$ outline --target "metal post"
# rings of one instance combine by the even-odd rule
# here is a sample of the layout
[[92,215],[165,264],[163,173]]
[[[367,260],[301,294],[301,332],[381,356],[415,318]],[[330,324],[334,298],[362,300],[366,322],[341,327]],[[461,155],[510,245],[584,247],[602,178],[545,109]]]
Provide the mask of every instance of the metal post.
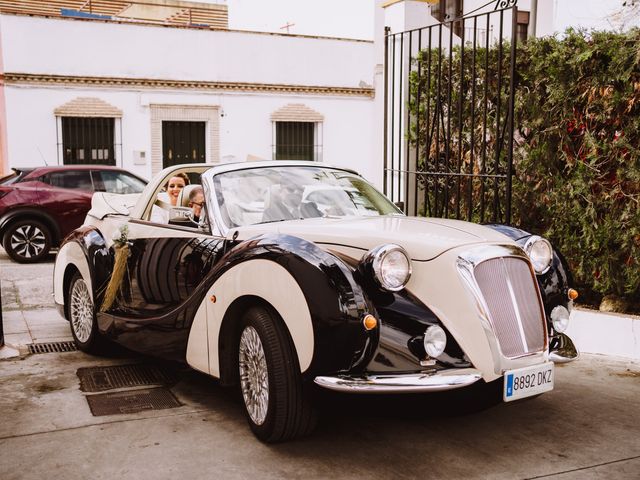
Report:
[[[527,38],[536,38],[537,18],[537,4],[538,4],[537,0],[531,0],[531,4],[530,9],[528,30],[527,34]],[[514,11],[514,16],[517,16],[517,7]]]
[[390,27],[385,26],[384,29],[385,38],[384,51],[384,97],[383,101],[384,103],[383,126],[384,130],[383,147],[383,191],[386,195],[387,190],[388,146],[388,71],[389,73],[388,64],[388,47]]
[[514,129],[514,113],[515,81],[517,36],[516,32],[517,24],[517,7],[514,6],[512,18],[512,36],[510,62],[511,62],[510,73],[510,87],[509,110],[509,146],[507,154],[508,160],[506,178],[507,182],[506,189],[506,204],[505,223],[510,225],[511,221],[512,185],[513,163]]

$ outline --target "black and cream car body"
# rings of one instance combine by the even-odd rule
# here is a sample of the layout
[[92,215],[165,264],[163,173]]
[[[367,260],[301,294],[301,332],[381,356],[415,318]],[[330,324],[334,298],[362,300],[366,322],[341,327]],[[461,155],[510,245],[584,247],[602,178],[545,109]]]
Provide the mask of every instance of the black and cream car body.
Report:
[[[577,351],[565,334],[573,293],[566,264],[546,240],[508,226],[485,226],[459,221],[405,216],[395,205],[353,171],[310,162],[251,162],[219,165],[182,165],[163,170],[140,195],[95,194],[86,223],[67,238],[57,256],[54,274],[54,299],[69,322],[78,348],[91,352],[99,351],[109,339],[136,351],[185,362],[228,385],[240,385],[251,430],[263,441],[279,441],[308,433],[315,423],[310,387],[366,394],[440,391],[493,382],[504,383],[504,401],[536,395],[554,388],[553,362],[576,359]],[[206,212],[196,224],[186,203],[169,209],[169,225],[151,222],[153,209],[168,207],[157,199],[167,181],[179,171],[197,177],[205,192]]]

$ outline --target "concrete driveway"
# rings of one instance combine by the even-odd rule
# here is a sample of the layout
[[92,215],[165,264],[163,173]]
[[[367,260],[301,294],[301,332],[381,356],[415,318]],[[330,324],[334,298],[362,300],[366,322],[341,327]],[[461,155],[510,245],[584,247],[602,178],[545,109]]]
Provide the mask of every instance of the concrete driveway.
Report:
[[[263,445],[250,434],[236,392],[220,388],[211,378],[189,370],[120,351],[99,359],[80,352],[35,354],[0,361],[0,470],[2,480],[48,478],[76,479],[151,478],[239,478],[346,478],[423,478],[427,479],[476,478],[508,479],[551,478],[559,480],[608,478],[633,479],[640,478],[640,363],[587,354],[578,361],[557,368],[556,390],[533,399],[474,411],[476,400],[470,396],[351,397],[329,394],[318,396],[322,406],[319,427],[311,437],[280,445]],[[70,340],[67,323],[56,314],[51,299],[52,262],[31,266],[17,266],[0,251],[0,274],[4,317],[13,318],[7,338],[38,342]],[[78,369],[135,364],[150,365],[170,372],[175,378],[167,388],[179,403],[178,407],[94,417],[86,398],[96,394],[81,390]],[[116,395],[143,387],[113,389]]]

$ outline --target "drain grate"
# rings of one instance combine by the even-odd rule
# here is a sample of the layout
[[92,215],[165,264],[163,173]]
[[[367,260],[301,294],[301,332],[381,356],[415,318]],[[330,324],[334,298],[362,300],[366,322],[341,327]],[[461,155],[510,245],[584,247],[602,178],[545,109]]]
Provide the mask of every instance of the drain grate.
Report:
[[113,392],[90,395],[86,397],[91,411],[94,416],[99,416],[136,413],[144,411],[174,408],[178,407],[182,405],[168,389],[159,386],[159,388],[141,389],[131,391],[117,392]]
[[106,390],[151,385],[156,385],[169,386],[176,383],[177,379],[174,373],[160,368],[154,365],[140,364],[127,365],[81,368],[77,370],[77,375],[80,380],[80,387],[83,392],[101,392]]
[[30,354],[56,353],[67,352],[73,352],[78,350],[74,342],[70,341],[66,342],[59,342],[41,343],[29,344],[28,349]]

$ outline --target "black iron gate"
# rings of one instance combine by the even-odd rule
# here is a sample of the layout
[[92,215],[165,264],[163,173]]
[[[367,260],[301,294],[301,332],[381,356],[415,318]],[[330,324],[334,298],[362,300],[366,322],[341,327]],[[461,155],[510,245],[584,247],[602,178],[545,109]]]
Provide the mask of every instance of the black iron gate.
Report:
[[385,107],[384,190],[395,202],[403,202],[405,212],[411,215],[464,219],[469,221],[511,223],[511,193],[513,168],[515,63],[517,23],[517,9],[515,0],[504,0],[490,3],[461,17],[423,28],[397,33],[385,32]]

